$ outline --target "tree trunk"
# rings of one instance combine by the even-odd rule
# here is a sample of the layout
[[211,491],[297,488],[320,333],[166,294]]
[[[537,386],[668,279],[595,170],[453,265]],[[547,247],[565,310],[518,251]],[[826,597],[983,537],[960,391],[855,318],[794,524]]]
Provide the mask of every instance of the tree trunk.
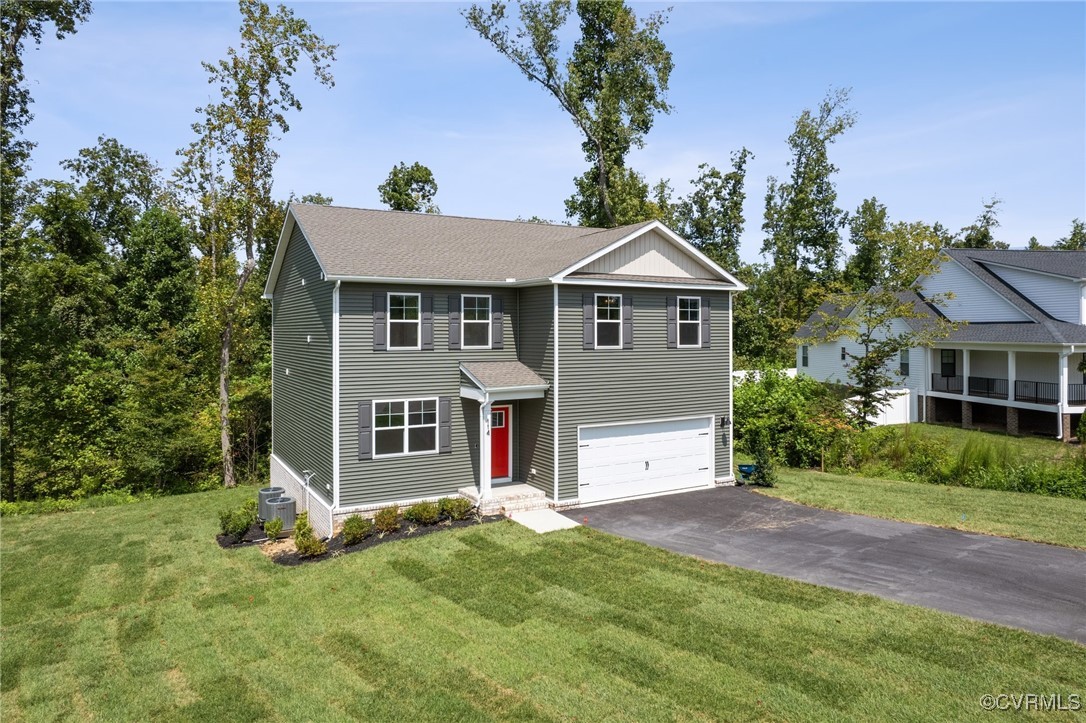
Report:
[[221,336],[219,383],[219,408],[221,445],[223,461],[223,472],[224,486],[229,488],[236,486],[233,458],[233,447],[229,415],[229,369],[233,322],[231,309],[230,318],[228,318]]

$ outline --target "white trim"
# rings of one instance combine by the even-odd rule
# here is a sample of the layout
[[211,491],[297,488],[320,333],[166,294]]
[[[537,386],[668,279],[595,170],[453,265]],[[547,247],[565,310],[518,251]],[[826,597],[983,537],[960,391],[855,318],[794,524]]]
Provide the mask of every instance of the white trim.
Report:
[[[593,297],[594,312],[593,317],[593,349],[608,350],[606,349],[618,350],[623,349],[623,326],[622,311],[623,307],[622,300],[623,295],[620,293],[595,293]],[[618,319],[614,320],[609,319],[604,321],[605,324],[617,324],[618,328],[618,341],[616,345],[600,345],[598,339],[598,329],[600,321],[599,308],[599,298],[602,297],[617,297],[618,301],[617,309],[618,311]]]
[[722,292],[746,290],[715,284],[695,284],[663,282],[591,278],[568,277],[562,278],[555,277],[549,280],[555,284],[561,284],[585,286],[643,288],[668,289],[705,292],[710,291]]
[[[386,319],[385,324],[386,340],[386,351],[398,351],[421,350],[422,346],[422,328],[421,323],[423,314],[421,300],[422,295],[421,292],[404,292],[388,291],[386,294]],[[415,346],[392,346],[391,341],[391,328],[393,323],[391,298],[393,295],[400,296],[414,296],[417,300],[418,317],[415,321],[417,330]],[[409,323],[405,320],[399,320],[395,323]]]
[[[512,481],[513,461],[513,434],[512,417],[513,405],[509,404],[497,404],[491,406],[491,417],[496,410],[503,410],[505,417],[505,427],[507,434],[508,449],[507,454],[508,475],[503,477],[497,478],[491,477],[491,482],[507,482]],[[493,461],[492,458],[493,450],[491,447],[491,466]]]
[[[676,296],[676,344],[677,348],[702,348],[701,330],[702,326],[702,298],[691,296]],[[684,299],[690,301],[696,301],[697,319],[695,323],[688,320],[684,322],[681,318],[681,306],[680,302]],[[694,323],[697,329],[697,342],[694,344],[683,344],[681,331],[683,323],[688,324]]]
[[527,399],[544,398],[547,387],[543,386],[512,388],[502,388],[486,390],[486,392],[471,386],[460,385],[460,397],[482,402],[487,396],[495,401],[509,401]]
[[548,277],[521,280],[511,279],[496,280],[432,278],[394,277],[350,275],[327,275],[325,280],[394,285],[410,284],[417,285],[461,286],[496,287],[516,287],[548,285],[550,282]]
[[333,494],[333,508],[337,508],[339,504],[340,492],[340,364],[340,294],[341,284],[337,281],[333,287],[332,308],[333,317],[332,332],[332,426],[333,468],[332,472]]
[[[460,313],[460,347],[464,350],[470,350],[491,349],[493,344],[492,333],[493,301],[491,294],[461,294]],[[464,300],[469,297],[476,298],[487,298],[487,316],[484,323],[477,320],[468,322],[465,317],[465,304]],[[466,327],[467,323],[477,324],[485,323],[487,335],[487,344],[478,346],[466,345],[465,341]]]
[[710,429],[712,429],[716,414],[701,414],[660,418],[636,419],[621,421],[597,423],[583,424],[577,425],[578,436],[581,429],[634,425],[657,423],[684,421],[702,419],[709,419],[711,424]]
[[[372,459],[386,459],[400,457],[413,457],[439,454],[440,444],[440,399],[436,397],[412,397],[414,398],[390,399],[373,399],[371,406],[371,428],[373,439]],[[384,403],[402,403],[404,420],[403,431],[404,451],[399,453],[377,454],[377,432],[381,430],[398,429],[398,427],[388,427],[378,428],[376,424],[377,406]],[[414,452],[407,451],[409,445],[408,430],[412,428],[430,428],[429,424],[410,426],[409,421],[409,402],[420,402],[433,401],[435,406],[434,410],[435,420],[433,427],[435,431],[434,442],[434,449]]]
[[[274,453],[270,455],[301,487],[307,491],[307,498],[313,497],[319,505],[330,512],[334,509],[330,504],[325,502],[319,494],[310,492],[310,486],[305,483],[304,479],[299,477],[287,463]],[[308,499],[305,501],[308,503]]]
[[559,341],[560,336],[559,289],[556,284],[552,285],[553,293],[553,320],[554,338],[553,361],[553,393],[554,415],[553,442],[553,457],[552,461],[554,481],[554,501],[558,504],[560,491],[559,482],[560,477],[559,466]]
[[[301,226],[292,210],[291,206],[288,206],[283,225],[266,282],[262,298],[268,299],[272,298],[273,292],[272,290],[277,282],[295,224]],[[321,259],[302,228],[302,234],[310,251],[316,260],[321,270],[321,280],[332,280],[327,274]]]
[[567,267],[552,277],[552,281],[563,281],[567,275],[580,269],[601,257],[639,237],[650,231],[656,231],[683,251],[692,256],[708,269],[726,281],[735,285],[736,290],[747,290],[746,286],[736,278],[699,251],[690,243],[673,232],[657,219],[633,231],[629,234]]
[[735,418],[734,413],[734,393],[735,389],[734,374],[734,345],[733,340],[734,292],[728,292],[728,337],[729,341],[728,354],[729,373],[728,378],[729,407],[728,416],[730,422],[726,430],[728,445],[728,458],[729,464],[728,475],[723,479],[735,482],[734,472],[735,460],[734,437]]

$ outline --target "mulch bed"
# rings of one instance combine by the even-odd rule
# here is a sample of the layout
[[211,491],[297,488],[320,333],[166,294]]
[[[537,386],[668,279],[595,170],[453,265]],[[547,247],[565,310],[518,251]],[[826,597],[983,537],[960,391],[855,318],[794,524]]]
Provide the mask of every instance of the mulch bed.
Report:
[[[323,555],[303,558],[293,547],[292,541],[286,533],[275,543],[269,546],[266,554],[272,561],[285,566],[295,566],[313,562],[317,562],[350,553],[362,551],[386,543],[406,539],[411,539],[446,530],[475,526],[499,521],[507,518],[501,515],[474,517],[459,521],[445,520],[433,525],[417,525],[401,520],[401,529],[394,533],[381,534],[376,532],[361,542],[351,546],[345,546],[341,535],[337,535],[328,541],[328,549]],[[258,523],[253,525],[240,542],[234,542],[232,537],[220,534],[215,538],[222,549],[228,549],[256,545],[266,543],[266,538],[261,525]]]

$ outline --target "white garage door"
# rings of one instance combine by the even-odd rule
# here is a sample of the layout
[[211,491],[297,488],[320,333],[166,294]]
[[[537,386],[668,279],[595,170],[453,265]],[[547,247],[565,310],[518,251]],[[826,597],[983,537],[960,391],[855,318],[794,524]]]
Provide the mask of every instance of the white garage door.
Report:
[[579,497],[581,504],[709,486],[713,483],[713,430],[711,417],[580,428],[578,462]]

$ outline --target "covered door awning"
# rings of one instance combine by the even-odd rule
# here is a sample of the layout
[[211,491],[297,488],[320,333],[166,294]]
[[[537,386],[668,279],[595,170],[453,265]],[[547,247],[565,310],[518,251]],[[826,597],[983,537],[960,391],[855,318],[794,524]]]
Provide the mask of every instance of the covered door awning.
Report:
[[460,363],[461,379],[460,396],[484,403],[500,400],[509,400],[543,398],[550,384],[520,361],[502,361],[500,362],[464,362]]

